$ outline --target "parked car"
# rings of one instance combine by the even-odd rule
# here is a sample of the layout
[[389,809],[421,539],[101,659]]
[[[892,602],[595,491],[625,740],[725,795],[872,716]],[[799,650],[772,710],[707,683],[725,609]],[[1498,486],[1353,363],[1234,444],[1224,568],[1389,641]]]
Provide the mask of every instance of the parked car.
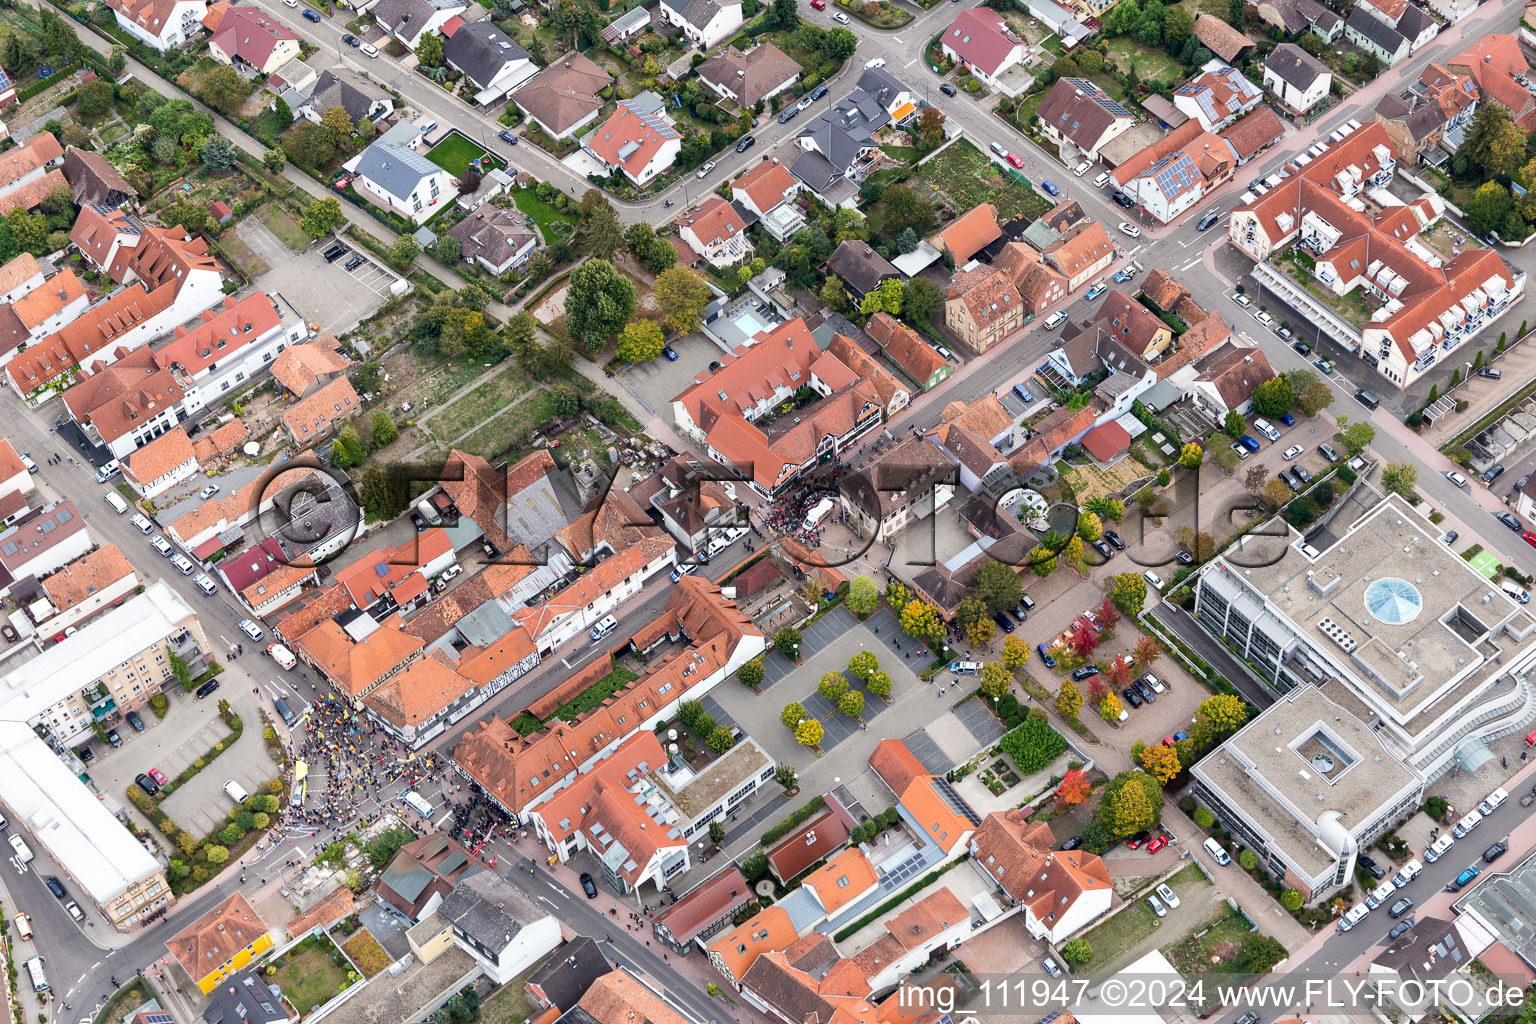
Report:
[[1061,844],[1062,851],[1070,851],[1078,848],[1083,844],[1083,839],[1081,835],[1077,835],[1069,838]]
[[159,784],[163,786],[167,783],[167,778],[158,768],[152,768],[148,770],[147,774]]
[[826,84],[818,85],[810,94],[811,101],[819,100],[829,93],[829,88]]
[[957,95],[957,91],[954,85],[947,82],[940,84],[940,91],[945,95],[953,97]]
[[136,784],[142,789],[145,794],[152,797],[158,793],[160,786],[146,774],[141,773],[135,777]]
[[736,146],[736,152],[741,153],[752,147],[756,141],[755,136],[750,135],[746,135],[739,140]]
[[1043,968],[1050,977],[1059,979],[1062,975],[1062,970],[1051,957],[1045,957],[1041,962]]
[[1166,917],[1167,913],[1167,909],[1155,894],[1149,894],[1144,900],[1158,918]]
[[1139,693],[1134,689],[1130,687],[1126,687],[1121,692],[1122,699],[1133,708],[1140,708],[1144,702]]
[[1166,905],[1171,908],[1176,908],[1180,906],[1180,900],[1171,888],[1166,883],[1157,885],[1155,892]]
[[1309,356],[1312,350],[1310,346],[1303,342],[1297,341],[1292,344],[1293,350],[1303,357]]
[[1414,919],[1411,917],[1406,920],[1401,921],[1392,928],[1387,934],[1387,940],[1394,940],[1408,930],[1413,927]]
[[1389,911],[1389,916],[1395,919],[1400,917],[1414,906],[1414,901],[1409,897],[1404,897],[1392,905]]
[[1124,550],[1126,546],[1123,540],[1117,532],[1112,530],[1105,530],[1102,538],[1117,550]]
[[1252,453],[1257,453],[1261,450],[1261,446],[1254,438],[1247,434],[1243,434],[1237,441]]
[[1107,290],[1107,285],[1101,282],[1095,284],[1085,293],[1084,298],[1087,300],[1092,301]]
[[1145,703],[1152,704],[1156,702],[1156,694],[1151,687],[1141,680],[1136,680],[1131,684],[1133,689],[1140,695]]
[[1101,539],[1090,542],[1093,549],[1101,555],[1106,561],[1112,559],[1114,555],[1114,550]]
[[1074,670],[1071,675],[1073,680],[1080,682],[1094,677],[1099,674],[1099,670],[1096,666],[1090,665],[1086,665]]
[[1282,457],[1286,461],[1293,461],[1303,453],[1304,449],[1298,445],[1293,445],[1284,451]]
[[318,23],[322,20],[320,14],[315,10],[311,8],[306,8],[302,13],[304,18],[314,23]]
[[366,262],[366,258],[363,254],[359,253],[355,255],[344,264],[344,269],[348,272],[354,271]]
[[1000,612],[992,616],[993,620],[1004,633],[1011,633],[1014,628],[1013,622],[1004,614]]
[[1006,158],[1007,162],[1016,169],[1021,169],[1025,166],[1023,161],[1016,153],[1010,153]]
[[1185,549],[1181,548],[1175,554],[1175,559],[1181,564],[1187,566],[1191,566],[1195,564],[1195,559],[1192,553]]
[[1111,196],[1112,201],[1124,208],[1131,209],[1134,205],[1133,200],[1126,194],[1122,191],[1116,190]]
[[1369,872],[1373,878],[1379,880],[1384,878],[1386,874],[1386,870],[1368,856],[1362,855],[1357,858],[1357,864]]
[[1318,444],[1318,450],[1329,463],[1337,463],[1341,457],[1337,450],[1327,443]]
[[66,890],[58,878],[50,875],[43,878],[45,885],[52,894],[58,899],[62,900],[66,899],[68,894]]
[[1468,884],[1479,876],[1481,870],[1475,866],[1470,866],[1444,887],[1445,891],[1454,893],[1459,891]]
[[111,747],[115,749],[120,748],[123,742],[120,736],[114,728],[107,730],[106,737]]
[[1166,835],[1158,835],[1151,840],[1146,846],[1146,851],[1150,854],[1155,854],[1167,845],[1169,841]]
[[1507,840],[1500,840],[1489,847],[1483,854],[1483,859],[1485,863],[1491,863],[1496,860],[1509,850],[1509,845]]
[[[1042,189],[1052,196],[1057,196],[1061,193],[1059,189],[1052,181],[1046,180],[1041,182]],[[1010,154],[1009,160],[1013,159]]]
[[1510,512],[1503,511],[1496,514],[1496,518],[1505,526],[1515,532],[1522,532],[1523,528],[1520,522]]
[[590,873],[582,872],[579,879],[583,890],[588,899],[594,899],[598,896],[598,892],[594,882]]
[[1335,364],[1333,361],[1324,357],[1321,357],[1313,362],[1314,367],[1325,374],[1330,373],[1334,370]]
[[1459,538],[1459,531],[1452,530],[1447,532],[1441,539],[1442,543],[1448,546],[1455,544]]
[[796,117],[800,111],[797,106],[791,106],[782,111],[778,118],[778,122],[782,124],[786,123]]
[[131,728],[136,732],[143,732],[145,728],[142,719],[136,711],[130,711],[125,714],[125,719]]
[[715,166],[715,161],[708,161],[700,167],[696,173],[697,179],[703,179]]
[[342,42],[351,47],[356,47],[360,46],[361,41],[355,36],[349,33],[341,35]]
[[1499,369],[1488,367],[1483,367],[1478,372],[1478,376],[1488,379],[1495,380],[1500,380],[1502,375]]
[[1147,830],[1142,830],[1130,837],[1127,843],[1128,848],[1134,850],[1140,849],[1151,837],[1151,833]]

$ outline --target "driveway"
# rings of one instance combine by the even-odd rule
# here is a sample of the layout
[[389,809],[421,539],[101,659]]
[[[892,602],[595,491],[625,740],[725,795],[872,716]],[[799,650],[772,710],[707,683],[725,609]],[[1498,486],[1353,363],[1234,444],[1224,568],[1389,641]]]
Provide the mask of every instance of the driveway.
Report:
[[695,376],[708,370],[709,363],[720,359],[723,353],[701,332],[693,332],[668,343],[680,358],[671,362],[662,355],[647,363],[636,364],[619,372],[618,377],[652,412],[670,420],[670,405],[673,399],[692,384]]

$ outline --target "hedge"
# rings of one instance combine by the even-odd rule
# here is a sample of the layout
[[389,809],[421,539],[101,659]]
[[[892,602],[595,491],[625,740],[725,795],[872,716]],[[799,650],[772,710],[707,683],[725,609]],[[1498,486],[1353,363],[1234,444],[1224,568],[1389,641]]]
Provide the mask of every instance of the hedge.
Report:
[[760,837],[762,846],[766,846],[778,840],[822,810],[826,807],[824,798],[818,795],[795,811],[789,816],[771,828]]
[[923,889],[935,883],[944,872],[969,859],[970,854],[967,852],[957,859],[928,874],[915,883],[883,903],[867,914],[834,935],[834,942],[842,942],[862,928],[883,918],[893,909]]

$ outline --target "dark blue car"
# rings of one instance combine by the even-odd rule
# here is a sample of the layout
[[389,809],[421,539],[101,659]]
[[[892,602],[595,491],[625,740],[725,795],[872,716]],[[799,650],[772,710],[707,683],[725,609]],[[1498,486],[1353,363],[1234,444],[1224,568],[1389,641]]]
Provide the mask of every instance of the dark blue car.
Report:
[[1048,667],[1054,667],[1055,663],[1055,659],[1048,653],[1046,646],[1042,643],[1037,643],[1037,651]]
[[811,100],[818,100],[825,96],[828,92],[828,86],[823,84],[816,87],[811,94]]
[[1261,447],[1255,439],[1245,433],[1239,439],[1239,443],[1251,452],[1256,453],[1260,451]]
[[1042,189],[1052,196],[1057,196],[1061,193],[1059,189],[1052,181],[1046,180],[1041,183]]
[[304,18],[318,24],[321,20],[321,17],[319,13],[313,9],[307,7],[302,13]]
[[1292,414],[1287,412],[1280,418],[1283,424],[1289,427],[1294,426],[1296,421]]

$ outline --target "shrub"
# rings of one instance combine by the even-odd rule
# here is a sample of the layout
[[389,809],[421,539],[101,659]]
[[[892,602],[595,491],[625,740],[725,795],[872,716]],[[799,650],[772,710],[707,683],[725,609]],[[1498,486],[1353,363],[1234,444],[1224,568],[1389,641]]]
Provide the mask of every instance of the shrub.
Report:
[[1240,854],[1238,859],[1241,867],[1245,870],[1254,870],[1258,864],[1258,859],[1257,855],[1254,851],[1245,849]]
[[1286,889],[1282,894],[1280,898],[1280,902],[1285,909],[1293,913],[1300,910],[1304,903],[1304,900],[1298,891],[1294,889]]
[[1022,774],[1030,774],[1042,770],[1066,750],[1066,741],[1057,731],[1043,721],[1031,718],[999,740],[999,746]]
[[1193,814],[1193,819],[1197,826],[1203,829],[1209,829],[1213,826],[1215,821],[1214,814],[1208,809],[1202,807],[1196,809]]

